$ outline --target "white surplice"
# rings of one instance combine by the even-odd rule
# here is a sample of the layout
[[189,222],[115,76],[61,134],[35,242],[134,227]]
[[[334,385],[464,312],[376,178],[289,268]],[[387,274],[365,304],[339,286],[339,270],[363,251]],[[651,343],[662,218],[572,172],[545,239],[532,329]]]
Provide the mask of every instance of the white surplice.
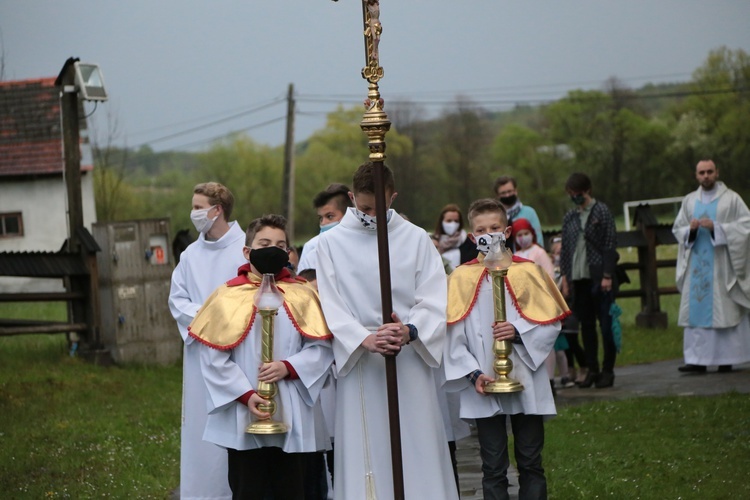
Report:
[[202,440],[207,417],[206,390],[200,368],[199,347],[188,334],[187,327],[207,297],[220,285],[237,276],[237,269],[246,263],[242,252],[245,242],[245,234],[237,222],[231,222],[229,231],[216,241],[206,241],[204,233],[182,253],[179,263],[173,272],[169,300],[170,310],[177,323],[181,335],[185,343],[183,354],[183,385],[180,472],[180,499],[232,498],[227,478],[227,455],[225,450]]
[[540,415],[550,418],[557,413],[544,362],[553,348],[561,327],[560,321],[547,325],[535,324],[521,317],[513,304],[510,292],[506,289],[505,297],[507,321],[513,324],[518,331],[523,343],[513,345],[513,351],[510,357],[513,363],[513,369],[509,376],[524,385],[524,391],[504,394],[479,395],[466,376],[478,370],[491,377],[496,377],[492,368],[494,360],[492,326],[494,322],[494,305],[491,279],[487,276],[483,278],[475,304],[466,318],[448,326],[447,342],[444,359],[446,381],[445,388],[450,392],[460,392],[460,417],[466,419],[486,418],[499,414],[515,414]]
[[317,243],[320,235],[316,235],[305,243],[302,250],[300,259],[297,268],[299,272],[307,269],[317,269]]
[[289,430],[283,434],[263,435],[246,433],[245,429],[252,419],[248,406],[236,400],[250,390],[257,390],[257,376],[261,362],[262,319],[258,313],[249,334],[239,345],[230,350],[221,350],[201,345],[201,366],[209,398],[209,413],[204,436],[205,440],[226,448],[245,450],[267,447],[277,447],[288,453],[314,452],[330,449],[330,439],[317,402],[333,361],[330,340],[309,339],[303,337],[295,328],[287,314],[283,310],[275,316],[273,356],[275,360],[287,360],[298,374],[298,379],[284,379],[277,383],[278,393],[275,397],[277,411],[272,419],[285,423]]
[[[701,187],[686,196],[673,226],[673,232],[678,242],[678,256],[676,276],[676,284],[681,293],[681,298],[678,324],[684,327],[684,355],[686,363],[698,365],[714,365],[737,364],[750,361],[750,265],[750,211],[738,194],[727,188],[723,182],[717,182],[715,188],[708,193]],[[694,242],[689,242],[690,220],[697,217],[694,211],[697,201],[708,204],[718,199],[713,236],[710,241],[713,248],[713,268],[712,327],[697,327],[690,322],[690,287],[691,279],[690,266]]]
[[[372,488],[378,500],[393,499],[392,474],[384,356],[366,351],[360,344],[384,322],[382,316],[376,231],[364,228],[350,207],[338,227],[319,236],[317,248],[318,265],[317,274],[321,302],[329,328],[334,336],[333,348],[338,372],[336,418],[335,475],[334,495],[337,500],[368,499],[368,487]],[[403,347],[396,359],[397,368],[405,498],[410,499],[456,499],[457,495],[442,418],[435,387],[434,370],[440,364],[445,336],[447,285],[442,260],[426,232],[391,211],[391,220],[388,224],[393,308],[403,322],[415,325],[418,330],[418,339]]]

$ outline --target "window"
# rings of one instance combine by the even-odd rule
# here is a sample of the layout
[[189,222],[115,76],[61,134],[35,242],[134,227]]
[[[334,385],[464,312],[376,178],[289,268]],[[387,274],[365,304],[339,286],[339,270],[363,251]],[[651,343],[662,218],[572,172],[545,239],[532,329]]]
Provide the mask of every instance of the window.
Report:
[[18,237],[23,236],[23,227],[22,214],[19,212],[15,213],[0,213],[0,238],[13,237]]

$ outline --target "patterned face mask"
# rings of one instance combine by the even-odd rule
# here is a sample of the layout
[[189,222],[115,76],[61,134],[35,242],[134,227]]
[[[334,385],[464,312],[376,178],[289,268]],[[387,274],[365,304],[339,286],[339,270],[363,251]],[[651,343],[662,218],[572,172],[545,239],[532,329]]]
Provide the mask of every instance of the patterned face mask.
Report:
[[[372,230],[376,230],[377,224],[376,217],[367,214],[361,211],[357,208],[356,199],[355,197],[354,204],[355,214],[360,221],[364,228]],[[386,218],[387,222],[390,222],[392,215],[393,211],[389,207],[386,211]]]
[[485,255],[489,252],[492,241],[500,239],[504,244],[506,240],[504,232],[497,232],[493,233],[489,233],[475,237],[477,250],[484,255]]

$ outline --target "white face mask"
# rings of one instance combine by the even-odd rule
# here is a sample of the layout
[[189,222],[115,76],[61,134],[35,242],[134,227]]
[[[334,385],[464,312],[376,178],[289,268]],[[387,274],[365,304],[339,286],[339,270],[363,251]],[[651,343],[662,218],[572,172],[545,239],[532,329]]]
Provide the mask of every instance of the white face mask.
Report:
[[515,241],[520,248],[525,250],[531,246],[533,242],[533,235],[529,233],[530,234],[520,235],[515,238]]
[[191,221],[192,221],[197,231],[204,234],[208,232],[211,228],[213,224],[218,218],[218,214],[212,219],[208,219],[208,212],[216,206],[212,206],[207,208],[203,209],[192,210],[190,214]]
[[451,236],[458,231],[459,227],[459,222],[454,221],[444,222],[446,221],[442,222],[442,226],[443,230],[446,235]]
[[505,234],[504,232],[497,232],[493,233],[487,233],[483,235],[477,236],[475,234],[476,246],[479,252],[485,255],[489,252],[491,244],[493,240],[500,239],[504,242],[506,241]]

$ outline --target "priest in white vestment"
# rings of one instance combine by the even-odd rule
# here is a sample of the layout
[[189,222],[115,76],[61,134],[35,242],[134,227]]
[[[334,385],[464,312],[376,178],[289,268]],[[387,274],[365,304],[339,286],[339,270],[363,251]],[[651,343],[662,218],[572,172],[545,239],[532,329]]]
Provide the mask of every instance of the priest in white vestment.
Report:
[[750,361],[750,211],[739,195],[718,179],[719,172],[713,161],[707,160],[697,163],[696,177],[700,184],[699,188],[686,196],[673,226],[673,232],[679,244],[676,281],[681,297],[678,324],[684,327],[684,364],[679,371],[704,373],[707,366],[718,365],[721,372],[731,371],[732,365]]
[[[322,306],[329,327],[334,336],[333,348],[338,374],[337,396],[334,497],[338,500],[369,499],[387,500],[393,498],[393,486],[386,387],[384,345],[373,346],[387,330],[403,341],[398,344],[397,368],[405,498],[410,499],[456,499],[457,495],[442,418],[435,387],[434,370],[440,365],[445,337],[446,278],[441,259],[427,233],[389,209],[387,219],[391,269],[394,322],[384,321],[381,307],[376,226],[371,164],[365,164],[355,173],[352,198],[355,206],[348,210],[338,226],[320,235],[317,248],[318,260],[317,276]],[[395,198],[392,174],[384,167],[387,204]]]
[[207,418],[206,398],[207,394],[200,367],[199,347],[188,334],[188,326],[207,297],[219,286],[237,275],[237,269],[246,262],[243,256],[245,233],[237,222],[228,222],[227,218],[231,213],[233,199],[230,191],[216,182],[197,185],[193,198],[193,210],[190,215],[200,235],[181,255],[180,261],[173,272],[169,300],[169,306],[185,345],[183,353],[183,387],[180,464],[180,499],[230,499],[231,493],[227,478],[226,450],[202,440]]

